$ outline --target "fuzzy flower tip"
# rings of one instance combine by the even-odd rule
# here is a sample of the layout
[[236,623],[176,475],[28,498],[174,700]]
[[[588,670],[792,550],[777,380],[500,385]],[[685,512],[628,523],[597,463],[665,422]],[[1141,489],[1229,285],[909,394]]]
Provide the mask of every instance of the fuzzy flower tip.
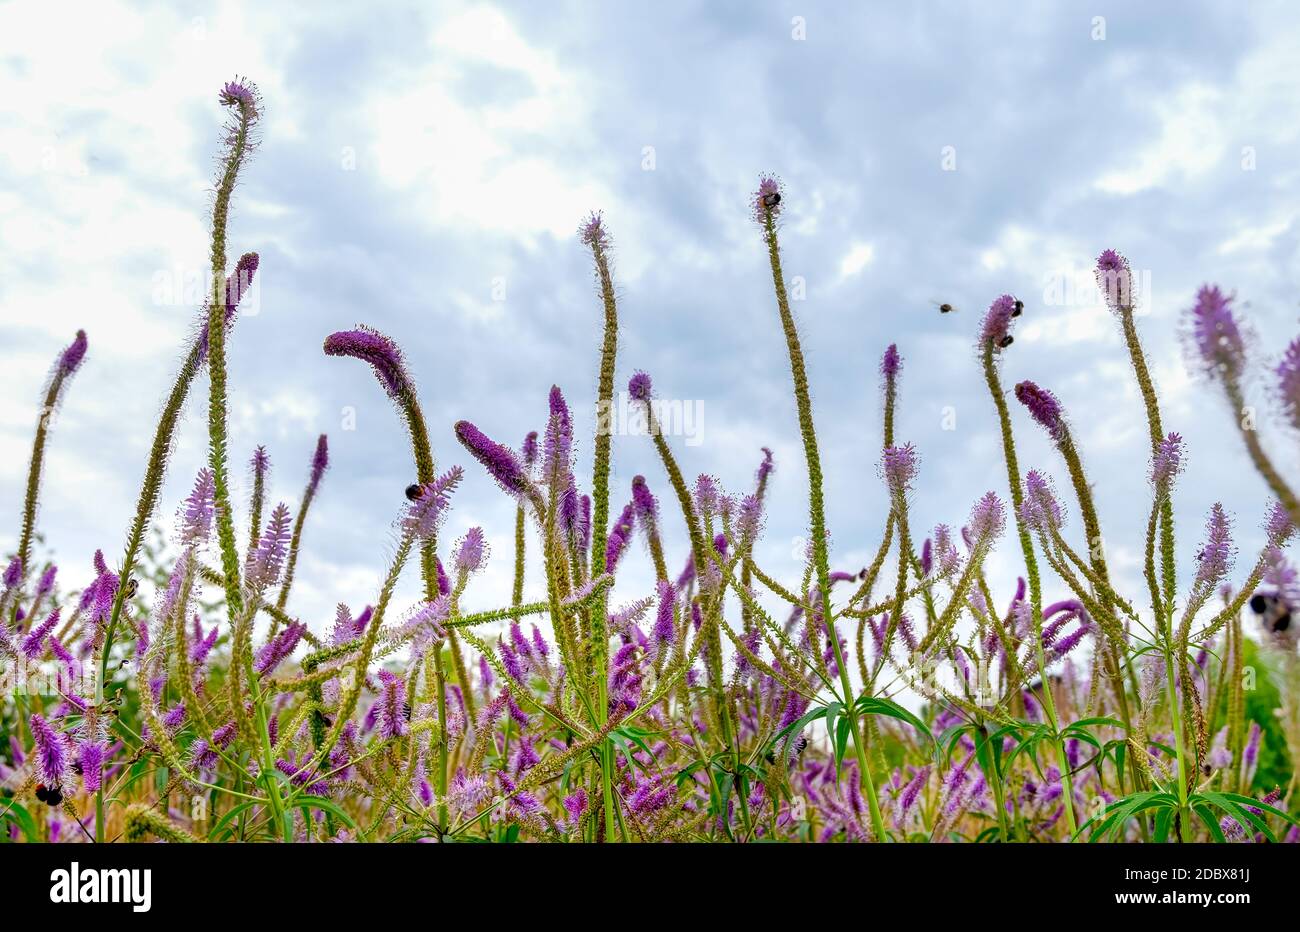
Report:
[[23,575],[23,567],[22,560],[15,556],[6,567],[3,576],[3,583],[6,589],[10,589],[14,588],[21,582]]
[[509,448],[490,439],[469,421],[462,420],[456,423],[455,432],[460,442],[487,470],[500,487],[510,495],[520,499],[527,494],[529,485],[523,466],[514,453]]
[[274,585],[279,578],[287,556],[291,538],[291,525],[290,512],[286,504],[280,503],[274,509],[264,532],[257,545],[249,554],[247,560],[247,583],[252,590],[259,591]]
[[1040,387],[1034,382],[1026,380],[1015,385],[1015,394],[1018,400],[1025,405],[1033,419],[1046,429],[1054,441],[1061,441],[1066,433],[1063,411],[1058,399],[1049,391]]
[[609,243],[608,232],[603,224],[603,212],[596,211],[591,213],[584,219],[579,228],[579,236],[584,244],[594,249],[607,247]]
[[58,786],[66,773],[69,765],[69,750],[67,738],[38,713],[33,713],[28,720],[35,747],[35,756],[40,775],[47,784]]
[[222,105],[238,107],[248,118],[253,119],[258,116],[258,96],[256,88],[252,83],[242,78],[224,83],[219,93],[219,100]]
[[652,392],[652,381],[650,375],[643,371],[637,371],[629,381],[628,392],[630,397],[638,401],[646,401],[650,399]]
[[429,540],[435,536],[439,525],[449,505],[449,495],[463,477],[463,470],[456,465],[432,482],[419,487],[414,500],[411,504],[403,521],[404,528],[415,538],[422,540]]
[[1206,540],[1197,556],[1198,568],[1195,583],[1202,586],[1212,586],[1225,576],[1231,567],[1234,552],[1231,537],[1231,523],[1222,505],[1216,502],[1212,507],[1206,526]]
[[1181,471],[1183,464],[1183,449],[1181,436],[1177,433],[1171,433],[1161,441],[1152,462],[1151,481],[1162,494],[1166,494],[1174,480]]
[[892,494],[900,496],[910,489],[919,469],[919,458],[912,443],[901,446],[894,446],[884,449],[882,457],[882,471],[887,484]]
[[80,366],[84,358],[88,345],[85,330],[78,330],[74,340],[60,355],[58,366],[60,373],[65,377],[71,376]]
[[1131,273],[1128,260],[1114,249],[1106,249],[1098,258],[1095,270],[1097,284],[1108,306],[1113,310],[1132,307],[1133,301]]
[[372,328],[361,326],[354,330],[337,332],[328,336],[324,343],[324,351],[327,355],[352,357],[369,363],[390,397],[396,400],[408,391],[410,384],[400,349],[392,339]]
[[896,344],[890,344],[887,348],[883,356],[881,364],[881,374],[888,381],[892,381],[896,379],[901,367],[902,360],[897,348]]
[[483,529],[479,527],[471,527],[459,543],[455,553],[455,564],[458,572],[468,575],[477,571],[483,564],[486,553],[486,545]]
[[323,475],[329,464],[329,456],[327,435],[321,434],[314,452],[310,475],[310,484],[313,490],[318,486]]
[[269,456],[264,446],[258,446],[254,451],[250,464],[251,470],[255,478],[260,478],[265,479],[270,466],[269,460]]
[[538,431],[531,431],[526,436],[521,447],[521,453],[526,467],[530,469],[534,466],[538,458],[539,450],[538,439],[539,435]]
[[211,469],[205,468],[199,472],[192,490],[181,508],[181,524],[180,535],[182,544],[187,545],[199,544],[207,540],[211,529],[215,510],[215,496],[214,475]]
[[970,518],[969,529],[973,539],[979,544],[986,544],[1000,535],[1005,525],[1005,508],[996,494],[991,491],[980,498],[973,509]]
[[1024,486],[1024,495],[1021,508],[1021,518],[1028,527],[1036,531],[1046,533],[1059,528],[1063,521],[1062,512],[1048,480],[1035,470],[1031,470],[1025,475]]
[[1009,330],[1016,313],[1016,300],[1013,296],[1004,294],[993,301],[982,322],[980,334],[981,349],[998,350],[1010,345],[1011,339]]
[[1277,393],[1283,411],[1294,428],[1300,431],[1300,337],[1290,343],[1275,371]]
[[1193,346],[1207,372],[1235,378],[1240,373],[1245,357],[1245,343],[1231,308],[1232,297],[1224,295],[1217,285],[1205,285],[1198,291],[1196,303],[1189,313]]
[[780,213],[783,196],[782,186],[780,181],[775,175],[760,175],[758,187],[753,196],[752,206],[754,219],[761,224],[765,224],[769,216],[774,218]]

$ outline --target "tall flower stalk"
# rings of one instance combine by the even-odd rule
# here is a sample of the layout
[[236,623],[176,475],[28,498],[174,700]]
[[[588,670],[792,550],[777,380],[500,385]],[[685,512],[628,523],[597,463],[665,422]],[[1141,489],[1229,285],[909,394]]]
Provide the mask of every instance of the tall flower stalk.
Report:
[[[862,787],[867,796],[874,838],[882,842],[886,836],[858,716],[854,710],[854,696],[838,634],[834,626],[835,613],[831,600],[831,588],[821,462],[814,425],[806,368],[796,326],[790,309],[781,264],[776,224],[781,208],[782,193],[780,183],[772,176],[763,176],[754,197],[753,211],[763,228],[780,319],[787,343],[799,423],[808,471],[811,545],[818,589],[821,594],[823,621],[838,667],[844,703],[850,709],[849,718]],[[905,561],[905,550],[900,550],[900,562]]]

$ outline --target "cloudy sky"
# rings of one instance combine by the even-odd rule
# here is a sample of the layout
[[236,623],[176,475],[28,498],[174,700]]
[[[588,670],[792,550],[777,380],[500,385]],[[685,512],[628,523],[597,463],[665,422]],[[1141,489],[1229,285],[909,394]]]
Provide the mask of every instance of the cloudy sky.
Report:
[[[94,548],[118,559],[158,413],[198,309],[185,284],[207,264],[208,215],[222,118],[216,90],[236,73],[257,81],[266,102],[261,146],[240,181],[230,227],[230,253],[261,253],[260,291],[230,338],[232,450],[241,461],[263,443],[274,461],[273,495],[296,508],[317,434],[328,433],[334,462],[310,518],[292,608],[319,629],[337,601],[369,602],[393,547],[392,523],[413,473],[399,420],[365,366],[321,354],[324,335],[364,321],[399,340],[417,377],[439,463],[469,466],[448,531],[484,525],[496,553],[466,602],[487,608],[508,598],[513,507],[456,445],[451,425],[464,417],[511,445],[544,423],[547,389],[557,382],[583,416],[581,474],[588,474],[601,314],[589,259],[574,231],[585,213],[601,208],[612,233],[620,302],[619,387],[638,368],[652,372],[658,392],[701,413],[694,438],[672,438],[686,473],[712,472],[731,490],[746,491],[765,444],[778,464],[761,562],[782,578],[798,580],[807,493],[785,355],[762,242],[746,208],[759,172],[776,171],[786,184],[783,244],[787,275],[804,283],[797,309],[826,463],[835,567],[858,570],[874,549],[886,510],[879,479],[878,358],[893,340],[906,358],[898,432],[923,454],[914,521],[960,523],[982,491],[1007,492],[992,410],[971,349],[982,309],[1004,291],[1027,302],[1003,377],[1037,379],[1065,401],[1095,487],[1112,566],[1140,603],[1139,563],[1148,496],[1145,416],[1112,318],[1089,298],[1052,285],[1082,281],[1102,248],[1120,248],[1151,284],[1141,324],[1170,428],[1186,435],[1192,453],[1177,498],[1185,570],[1209,504],[1221,499],[1237,519],[1243,573],[1267,499],[1217,394],[1188,374],[1178,334],[1181,313],[1204,280],[1236,290],[1262,365],[1297,331],[1300,242],[1300,13],[1284,4],[681,2],[584,4],[373,3],[341,5],[101,2],[77,8],[39,2],[0,3],[0,551],[13,548],[41,382],[54,355],[84,326],[91,346],[52,437],[40,525],[72,586],[86,582]],[[166,524],[206,455],[202,381],[177,444],[159,518]],[[662,494],[666,484],[646,437],[618,436],[614,444],[615,509],[639,472]],[[1058,457],[1017,409],[1022,462],[1063,476]],[[1260,382],[1261,422],[1281,463],[1295,475],[1295,443],[1269,408]],[[649,559],[637,552],[619,578],[619,600],[648,593]],[[1000,601],[1010,596],[1018,561],[1004,540],[990,580]],[[672,564],[685,557],[672,522]],[[240,502],[249,484],[236,463]]]

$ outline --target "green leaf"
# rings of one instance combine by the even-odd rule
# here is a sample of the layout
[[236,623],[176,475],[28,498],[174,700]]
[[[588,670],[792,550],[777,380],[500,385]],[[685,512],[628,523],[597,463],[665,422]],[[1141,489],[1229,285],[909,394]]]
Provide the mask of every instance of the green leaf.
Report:
[[357,826],[353,819],[335,803],[331,800],[317,796],[303,796],[294,801],[295,806],[306,811],[314,808],[328,813],[339,819],[356,832]]
[[863,714],[877,714],[889,716],[906,722],[922,734],[932,743],[938,745],[930,730],[920,718],[893,700],[885,698],[863,695],[855,702],[855,707]]

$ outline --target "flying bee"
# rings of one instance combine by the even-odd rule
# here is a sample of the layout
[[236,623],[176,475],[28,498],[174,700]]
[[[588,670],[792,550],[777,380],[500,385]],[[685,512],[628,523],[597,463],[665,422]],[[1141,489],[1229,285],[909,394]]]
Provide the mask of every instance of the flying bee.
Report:
[[942,314],[947,314],[956,312],[959,309],[950,303],[946,302],[936,302],[932,302]]
[[998,344],[999,348],[1005,349],[1014,343],[1014,338],[1009,334],[1001,338]]
[[421,485],[417,483],[412,484],[407,486],[405,490],[405,495],[407,499],[413,502],[418,500],[420,497],[422,489]]
[[1260,616],[1262,622],[1267,629],[1274,633],[1281,633],[1289,630],[1291,623],[1291,608],[1287,602],[1276,593],[1257,593],[1250,599],[1250,606],[1253,612]]
[[1011,315],[1013,318],[1021,316],[1024,309],[1024,305],[1022,301],[1017,298],[1014,302],[1014,308]]
[[129,599],[134,598],[138,589],[138,580],[134,577],[129,577],[126,587],[126,598]]
[[763,196],[763,206],[770,209],[777,207],[781,201],[781,196],[779,192],[771,192]]
[[56,807],[62,804],[63,798],[60,787],[47,788],[44,784],[38,784],[35,791],[36,798],[52,807]]

